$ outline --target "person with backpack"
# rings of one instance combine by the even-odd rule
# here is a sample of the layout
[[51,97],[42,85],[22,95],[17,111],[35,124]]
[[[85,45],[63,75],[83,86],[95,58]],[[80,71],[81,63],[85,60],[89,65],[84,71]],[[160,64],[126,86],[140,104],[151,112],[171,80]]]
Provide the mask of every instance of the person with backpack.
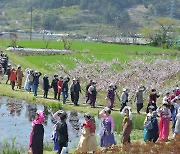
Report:
[[60,114],[60,122],[57,123],[56,130],[57,136],[57,140],[59,144],[59,147],[58,154],[61,154],[61,152],[63,148],[67,148],[68,144],[68,128],[66,122],[67,116],[66,112],[62,112],[64,113]]
[[85,121],[82,126],[82,131],[80,139],[77,150],[80,153],[87,153],[91,151],[95,152],[97,149],[97,144],[95,134],[95,127],[93,121],[91,119],[91,115],[89,113],[85,113],[84,117]]
[[70,78],[66,76],[65,76],[63,80],[62,89],[63,100],[63,104],[65,104],[68,97],[68,92],[69,88],[68,87],[68,83],[70,80]]

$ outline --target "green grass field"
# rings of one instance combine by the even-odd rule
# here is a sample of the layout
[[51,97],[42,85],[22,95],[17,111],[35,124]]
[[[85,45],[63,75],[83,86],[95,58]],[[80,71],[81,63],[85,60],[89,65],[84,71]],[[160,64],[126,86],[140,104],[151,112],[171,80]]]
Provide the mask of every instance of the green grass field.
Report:
[[[98,43],[80,42],[73,42],[71,49],[74,50],[79,51],[79,53],[68,54],[62,55],[43,55],[23,56],[17,55],[11,52],[7,52],[11,60],[18,64],[22,65],[25,68],[32,68],[38,70],[45,73],[50,72],[54,72],[55,70],[46,65],[48,64],[61,63],[65,65],[70,69],[72,69],[75,65],[75,64],[71,59],[72,57],[76,58],[80,60],[85,60],[83,54],[87,57],[89,57],[93,56],[98,59],[103,59],[109,61],[110,61],[115,58],[117,58],[122,62],[132,59],[136,58],[143,58],[145,57],[151,59],[157,58],[157,55],[153,55],[153,54],[157,53],[178,53],[179,51],[171,49],[164,49],[156,47],[149,46],[135,45],[128,45],[106,44]],[[35,41],[18,41],[17,44],[19,46],[33,48],[45,48],[45,43],[42,41],[37,41],[33,40]],[[51,41],[48,48],[57,49],[63,49],[63,42]],[[10,41],[8,40],[2,40],[1,39],[0,44],[3,48],[7,47],[10,43]],[[145,55],[137,55],[136,52],[140,53],[144,53]],[[152,55],[147,55],[146,54],[151,53],[152,53]],[[84,53],[83,51],[90,51]]]

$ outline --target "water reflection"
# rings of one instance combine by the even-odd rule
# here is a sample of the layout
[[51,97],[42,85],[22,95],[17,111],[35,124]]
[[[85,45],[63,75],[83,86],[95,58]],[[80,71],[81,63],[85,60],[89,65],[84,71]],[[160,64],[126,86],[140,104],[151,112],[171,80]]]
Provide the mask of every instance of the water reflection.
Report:
[[[29,137],[32,127],[31,128],[31,123],[34,119],[37,110],[40,110],[44,112],[45,116],[44,128],[45,132],[44,138],[44,142],[52,142],[51,138],[52,132],[53,127],[55,123],[53,120],[52,116],[53,114],[50,109],[46,106],[41,105],[33,103],[28,103],[25,101],[13,99],[11,98],[4,97],[0,98],[0,131],[0,144],[4,142],[4,140],[11,142],[12,137],[16,137],[16,143],[18,143],[18,146],[22,146],[26,148],[28,147],[29,141]],[[67,110],[68,117],[67,122],[69,133],[69,139],[74,141],[69,143],[69,148],[76,148],[79,141],[79,139],[81,132],[81,125],[83,124],[84,120],[84,115],[76,112],[68,112]],[[96,125],[99,125],[100,121],[97,117],[95,117],[96,123]],[[99,129],[100,128],[96,129],[97,135],[99,131]]]

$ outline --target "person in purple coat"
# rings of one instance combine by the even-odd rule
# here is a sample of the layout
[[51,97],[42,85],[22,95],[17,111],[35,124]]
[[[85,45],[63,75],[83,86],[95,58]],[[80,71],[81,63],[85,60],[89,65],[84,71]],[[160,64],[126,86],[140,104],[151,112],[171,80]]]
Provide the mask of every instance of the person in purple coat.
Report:
[[107,93],[106,100],[110,100],[109,101],[108,107],[111,109],[113,108],[115,96],[115,91],[117,88],[115,84],[111,83],[109,86],[108,92]]
[[114,128],[114,121],[112,117],[110,116],[111,112],[111,109],[107,108],[103,109],[99,114],[103,119],[103,123],[102,121],[103,127],[101,133],[101,135],[100,146],[103,147],[107,148],[111,146],[116,144],[114,137],[114,132],[113,134]]

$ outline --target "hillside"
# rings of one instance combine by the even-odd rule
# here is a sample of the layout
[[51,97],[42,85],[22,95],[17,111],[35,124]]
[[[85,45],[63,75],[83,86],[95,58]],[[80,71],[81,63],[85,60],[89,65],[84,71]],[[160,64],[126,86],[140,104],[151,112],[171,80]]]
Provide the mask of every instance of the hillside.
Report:
[[89,0],[37,0],[15,0],[0,0],[0,31],[8,31],[6,30],[14,31],[18,29],[29,30],[30,24],[30,19],[31,6],[32,8],[32,21],[33,29],[38,30],[44,30],[42,29],[57,31],[70,31],[84,33],[88,34],[96,33],[100,31],[104,33],[110,33],[114,30],[119,30],[123,32],[127,30],[127,24],[130,31],[136,31],[140,27],[148,24],[156,17],[162,16],[171,17],[178,19],[180,19],[180,0],[158,0],[160,1],[154,0],[93,0],[89,1]]

